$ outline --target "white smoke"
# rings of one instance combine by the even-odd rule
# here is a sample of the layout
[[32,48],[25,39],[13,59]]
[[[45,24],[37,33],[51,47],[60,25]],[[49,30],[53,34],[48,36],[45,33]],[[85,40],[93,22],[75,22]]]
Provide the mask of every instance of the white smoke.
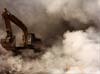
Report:
[[[94,74],[98,71],[100,71],[100,64],[99,66],[100,60],[100,48],[99,43],[100,45],[100,38],[99,40],[100,34],[99,32],[98,34],[95,30],[91,29],[89,29],[85,32],[79,31],[71,33],[66,33],[65,36],[66,40],[65,38],[64,43],[65,45],[64,46],[65,52],[67,55],[72,57],[76,63],[70,64],[70,65],[80,68],[80,70],[82,70],[84,74],[86,73],[87,74],[93,73]],[[75,68],[71,69],[72,70]]]
[[[34,32],[39,33],[42,35],[49,34],[49,36],[52,35],[51,32],[55,32],[56,30],[54,29],[58,29],[57,32],[59,32],[59,26],[60,28],[63,24],[58,25],[59,21],[63,20],[62,19],[66,21],[70,21],[72,23],[70,24],[73,28],[73,25],[76,29],[78,28],[87,26],[87,23],[91,21],[96,23],[95,24],[96,28],[92,27],[89,28],[85,31],[82,30],[70,32],[69,31],[65,32],[63,41],[59,43],[60,42],[55,42],[58,44],[53,45],[52,48],[48,48],[47,50],[49,50],[39,59],[35,59],[37,60],[26,58],[28,59],[23,58],[20,56],[15,57],[10,54],[9,56],[9,54],[5,56],[4,57],[5,53],[10,53],[8,52],[0,46],[0,52],[3,53],[0,58],[1,58],[2,61],[0,61],[0,71],[7,70],[9,66],[9,70],[11,74],[17,73],[18,74],[24,73],[22,74],[99,74],[100,72],[100,64],[99,66],[100,60],[100,32],[99,28],[100,24],[99,20],[100,20],[99,14],[100,10],[100,0],[56,0],[32,0],[31,1],[25,0],[24,1],[22,0],[15,1],[11,0],[4,0],[6,1],[1,0],[1,4],[0,2],[1,7],[8,7],[11,12],[13,12],[27,24],[28,24],[27,27],[31,30],[29,31],[33,31],[34,28]],[[0,37],[4,35],[1,35],[2,31],[0,31]],[[86,24],[81,24],[81,23],[85,23]],[[60,29],[63,30],[63,29],[64,28]],[[54,34],[53,34],[54,36],[56,35]],[[0,25],[2,24],[1,22]],[[48,36],[47,39],[48,41]],[[41,31],[40,29],[41,27]]]
[[[28,74],[26,73],[32,74],[36,73],[37,74],[40,72],[41,73],[43,72],[47,74],[99,74],[100,72],[100,64],[99,66],[100,60],[100,48],[99,43],[100,45],[100,38],[99,40],[100,35],[99,31],[98,33],[94,28],[88,28],[86,32],[80,31],[70,32],[66,32],[64,36],[64,40],[63,40],[62,44],[60,44],[58,43],[51,48],[49,48],[47,52],[42,56],[41,57],[40,59],[34,60],[30,59],[26,60],[22,59],[22,57],[21,56],[13,57],[12,56],[6,59],[7,62],[10,66],[9,65],[11,72],[16,71],[16,73],[20,74],[21,73]],[[5,63],[4,61],[3,63]]]

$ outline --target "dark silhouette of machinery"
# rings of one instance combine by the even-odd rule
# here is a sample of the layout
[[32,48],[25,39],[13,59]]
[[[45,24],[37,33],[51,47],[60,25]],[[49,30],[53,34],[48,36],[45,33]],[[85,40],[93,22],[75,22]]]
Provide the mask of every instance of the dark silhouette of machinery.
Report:
[[[28,33],[28,29],[27,28],[23,23],[23,22],[20,21],[17,17],[13,15],[5,8],[3,14],[2,12],[2,16],[5,22],[6,28],[6,32],[7,34],[6,38],[2,39],[1,38],[1,43],[4,48],[8,50],[11,50],[16,52],[17,50],[24,49],[28,49],[26,48],[31,49],[32,49],[37,52],[40,52],[43,46],[44,46],[42,41],[41,40],[41,39],[34,37],[36,36],[32,33]],[[11,22],[12,22],[20,28],[23,32],[23,45],[18,47],[16,45],[16,40],[14,35],[13,34],[12,27],[11,26]]]

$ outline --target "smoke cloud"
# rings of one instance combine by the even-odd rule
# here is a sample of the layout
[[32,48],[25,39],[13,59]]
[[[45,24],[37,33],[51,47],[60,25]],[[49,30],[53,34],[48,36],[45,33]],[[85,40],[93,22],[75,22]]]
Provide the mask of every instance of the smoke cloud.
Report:
[[[22,20],[26,25],[28,28],[29,32],[31,32],[35,33],[37,37],[41,38],[46,44],[53,44],[51,48],[47,48],[47,52],[42,56],[38,59],[35,60],[28,57],[24,58],[21,55],[14,57],[11,52],[7,51],[0,45],[0,59],[3,61],[0,61],[0,72],[10,72],[10,74],[22,74],[20,73],[27,74],[76,74],[99,74],[100,72],[100,64],[99,66],[100,60],[100,24],[100,16],[100,0],[29,0],[16,0],[18,1],[12,0],[0,0],[0,13],[5,7],[12,13]],[[4,37],[5,36],[4,19],[3,21],[0,15],[0,39]],[[21,30],[17,27],[16,29],[16,26],[12,25],[13,26],[14,34],[18,35],[18,39],[20,42],[20,38]],[[8,69],[9,71],[6,70]]]
[[[15,1],[11,0],[1,0],[0,3],[0,11],[4,10],[3,9],[3,8],[7,8],[11,13],[15,15],[23,21],[28,28],[29,32],[31,32],[35,33],[37,37],[42,38],[42,40],[46,41],[46,43],[48,43],[52,44],[52,42],[56,40],[58,37],[63,35],[66,30],[72,30],[86,29],[88,26],[93,25],[94,25],[95,17],[93,16],[97,15],[98,11],[95,11],[95,10],[99,8],[91,8],[91,9],[89,8],[94,6],[93,1],[89,0],[73,0],[75,1],[69,0],[51,0],[33,0],[29,1],[25,0],[19,0]],[[21,32],[20,29],[13,25],[14,33],[19,32]],[[3,28],[4,30],[4,21],[3,21],[0,16],[1,29]],[[90,10],[94,11],[96,12],[94,13],[90,12]],[[95,5],[98,5],[96,0],[95,3]],[[100,6],[96,6],[94,7],[98,7]],[[48,41],[45,40],[49,39],[48,40]],[[92,23],[91,21],[92,19]],[[90,6],[91,5],[93,6]]]

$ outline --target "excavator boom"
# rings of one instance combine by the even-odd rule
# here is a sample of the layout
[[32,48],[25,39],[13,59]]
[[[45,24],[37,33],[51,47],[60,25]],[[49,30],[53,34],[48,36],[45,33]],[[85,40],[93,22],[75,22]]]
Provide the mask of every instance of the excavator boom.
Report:
[[24,34],[23,38],[24,46],[27,44],[27,38],[28,32],[27,27],[23,24],[24,23],[20,21],[17,17],[13,15],[6,9],[5,10],[2,15],[3,19],[4,18],[6,26],[7,34],[9,35],[13,35],[12,32],[10,21],[17,25],[20,29],[21,27],[21,31],[22,30]]
[[3,20],[4,19],[6,27],[7,37],[12,37],[13,35],[11,25],[9,18],[8,20],[9,16],[7,15],[9,15],[7,10],[5,8],[5,10],[2,15]]

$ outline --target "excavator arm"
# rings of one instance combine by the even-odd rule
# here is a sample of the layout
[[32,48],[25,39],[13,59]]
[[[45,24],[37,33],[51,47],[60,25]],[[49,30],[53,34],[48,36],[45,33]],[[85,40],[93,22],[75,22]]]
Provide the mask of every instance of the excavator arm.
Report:
[[6,38],[12,39],[13,34],[12,31],[10,20],[8,18],[10,17],[8,16],[9,14],[6,9],[5,10],[2,14],[2,18],[3,18],[5,22],[6,30],[7,35]]
[[27,28],[23,23],[23,22],[20,21],[17,17],[13,15],[6,9],[5,9],[2,15],[2,16],[5,21],[6,27],[7,37],[10,37],[11,40],[13,35],[10,21],[17,25],[20,29],[21,27],[21,29],[23,32],[24,33],[23,38],[24,46],[26,46],[27,42],[28,31]]

